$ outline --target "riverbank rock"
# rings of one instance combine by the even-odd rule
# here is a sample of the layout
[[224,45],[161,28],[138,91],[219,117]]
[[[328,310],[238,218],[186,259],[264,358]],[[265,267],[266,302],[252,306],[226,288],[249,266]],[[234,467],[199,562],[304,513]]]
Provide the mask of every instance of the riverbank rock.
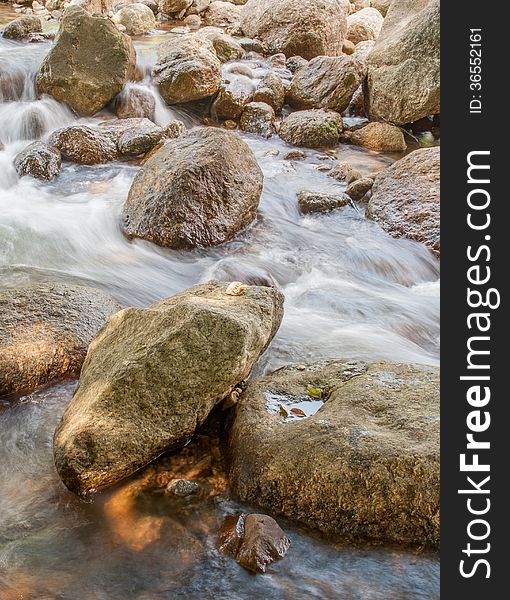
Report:
[[415,150],[383,171],[376,177],[372,190],[372,195],[367,210],[366,216],[376,221],[394,237],[406,237],[423,243],[439,256],[440,251],[440,147]]
[[366,7],[359,11],[348,16],[347,19],[347,31],[346,38],[356,45],[360,42],[377,39],[383,24],[384,19],[380,12],[376,9],[371,7]]
[[387,122],[400,125],[416,121],[423,117],[440,113],[440,55],[439,42],[440,34],[439,11],[439,0],[416,2],[412,0],[395,0],[391,5],[376,43],[368,58],[368,73],[364,88],[365,94],[365,107],[370,120]]
[[22,40],[28,37],[32,33],[38,33],[42,32],[42,26],[41,19],[34,15],[24,15],[19,17],[18,17],[6,25],[3,29],[1,34],[3,38],[15,40]]
[[306,59],[310,59],[320,55],[336,56],[341,54],[343,42],[347,28],[345,9],[342,3],[337,0],[281,0],[277,2],[270,0],[250,0],[242,7],[241,16],[241,27],[246,36],[261,40],[267,48],[268,53],[273,54],[282,52],[287,57],[300,56]]
[[237,516],[233,515],[227,516],[220,530],[217,545],[219,551],[233,557],[245,568],[256,573],[264,573],[268,565],[284,557],[290,545],[290,541],[276,521],[267,515],[259,514],[242,514]]
[[211,282],[190,289],[153,305],[146,309],[132,308],[123,310],[111,319],[92,343],[82,370],[79,385],[59,424],[54,437],[54,454],[56,467],[62,480],[71,491],[81,494],[113,484],[133,473],[167,450],[185,446],[213,408],[247,377],[259,356],[265,349],[278,329],[283,313],[283,296],[273,287],[241,286],[241,291],[235,294],[228,292],[233,286],[220,282]]
[[192,5],[193,0],[159,0],[158,2],[159,10],[164,14],[168,16],[181,14]]
[[90,342],[111,315],[120,310],[120,306],[107,294],[99,290],[83,286],[58,284],[40,284],[21,288],[0,291],[0,396],[29,392],[61,378],[76,377],[79,373]]
[[125,31],[127,35],[139,35],[147,33],[154,29],[156,29],[157,25],[153,11],[147,6],[141,3],[133,3],[121,8],[114,16],[113,21],[122,25],[127,29]]
[[252,222],[256,215],[263,184],[263,175],[249,146],[234,133],[214,128],[198,128],[179,138],[168,142],[148,159],[134,180],[122,213],[122,229],[128,237],[142,238],[160,245],[176,249],[186,249],[216,245],[232,239],[237,233]]
[[154,81],[158,84],[160,92],[164,100],[170,105],[198,100],[211,96],[218,91],[221,81],[221,63],[216,54],[212,42],[208,39],[189,34],[174,38],[161,44],[158,49],[158,61],[153,70]]
[[136,62],[136,54],[130,38],[119,31],[111,20],[97,15],[92,15],[79,7],[69,7],[63,16],[58,34],[52,47],[42,64],[36,79],[37,89],[40,94],[49,94],[59,101],[68,104],[79,116],[92,116],[108,104],[122,89],[126,81],[134,77]]
[[348,107],[354,93],[361,84],[366,73],[366,68],[363,63],[350,56],[341,56],[335,57],[321,56],[313,59],[305,66],[299,69],[295,74],[286,97],[290,105],[296,108],[328,108],[341,113]]
[[344,133],[347,142],[359,146],[378,151],[387,152],[404,152],[407,148],[403,132],[400,128],[386,123],[373,122],[358,128]]
[[[253,503],[329,534],[337,534],[356,541],[371,540],[437,547],[439,539],[439,374],[437,368],[420,365],[384,363],[367,364],[360,361],[337,360],[301,367],[286,367],[262,379],[250,381],[236,408],[236,415],[230,435],[230,483],[242,502]],[[289,418],[289,410],[268,409],[276,401],[285,404],[319,399],[324,402],[319,411],[308,417]]]
[[279,133],[280,137],[289,144],[313,148],[328,147],[336,147],[339,143],[343,127],[343,121],[341,115],[333,111],[325,110],[319,110],[297,111],[291,114],[283,120]]
[[30,176],[42,180],[49,180],[53,179],[60,173],[61,167],[61,155],[58,149],[49,146],[40,141],[36,141],[29,145],[16,156],[14,160],[14,167],[19,177]]

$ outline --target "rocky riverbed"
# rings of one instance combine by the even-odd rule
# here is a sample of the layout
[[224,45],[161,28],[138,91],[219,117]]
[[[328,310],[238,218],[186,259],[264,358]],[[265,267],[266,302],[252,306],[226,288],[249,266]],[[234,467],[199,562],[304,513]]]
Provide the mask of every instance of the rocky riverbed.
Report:
[[437,598],[439,529],[439,145],[438,2],[323,0],[244,1],[166,0],[132,3],[125,0],[50,0],[0,5],[0,505],[0,597],[157,600],[169,598]]

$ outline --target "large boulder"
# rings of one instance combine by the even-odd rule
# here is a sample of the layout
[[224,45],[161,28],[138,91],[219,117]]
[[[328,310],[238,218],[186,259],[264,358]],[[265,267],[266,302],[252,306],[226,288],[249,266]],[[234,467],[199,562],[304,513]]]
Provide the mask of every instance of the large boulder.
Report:
[[42,32],[42,25],[41,20],[38,16],[32,15],[24,15],[19,17],[18,17],[6,25],[3,29],[1,34],[5,39],[21,40],[25,39],[32,33],[37,33]]
[[315,58],[297,71],[292,80],[287,96],[288,103],[297,108],[328,108],[341,113],[348,107],[354,93],[361,84],[366,73],[366,68],[364,64],[351,56],[340,56],[336,57],[322,56]]
[[92,15],[80,7],[71,7],[66,10],[53,46],[43,62],[36,80],[39,93],[52,95],[56,100],[67,103],[79,116],[91,116],[107,105],[122,89],[125,83],[134,76],[136,63],[136,54],[130,38],[119,31],[112,21],[98,15]]
[[348,27],[346,37],[350,41],[356,45],[360,42],[377,39],[383,24],[384,19],[380,12],[375,8],[367,7],[347,17],[347,23]]
[[230,29],[237,27],[239,24],[241,16],[241,9],[231,2],[217,1],[216,0],[212,2],[204,13],[204,18],[205,24],[209,26],[220,27]]
[[383,171],[376,177],[366,215],[377,222],[394,237],[405,237],[422,242],[436,254],[440,254],[440,147],[424,149],[415,150]]
[[303,146],[313,148],[330,147],[334,147],[339,144],[343,128],[343,120],[339,113],[329,110],[317,109],[319,110],[312,110],[296,111],[285,118],[281,124],[279,132],[280,137],[288,143],[297,146]]
[[403,125],[440,112],[440,19],[439,0],[393,0],[376,43],[368,58],[368,73],[365,85],[365,106],[369,119]]
[[300,56],[306,59],[310,59],[320,55],[336,56],[341,54],[344,39],[347,28],[345,9],[344,5],[337,0],[281,0],[277,2],[273,0],[249,0],[242,8],[241,15],[241,26],[243,31],[247,36],[261,40],[267,47],[269,53],[278,53],[283,52],[287,57]]
[[437,547],[439,536],[439,373],[437,368],[417,365],[336,360],[307,366],[287,367],[260,380],[250,381],[236,408],[236,416],[230,435],[230,482],[241,501],[258,505],[330,534],[338,534],[352,540],[377,540]]
[[183,249],[216,245],[232,239],[239,231],[251,223],[256,215],[263,184],[263,175],[249,146],[234,133],[214,128],[199,128],[178,139],[170,141],[148,159],[135,178],[123,209],[121,226],[126,236],[145,239],[170,248]]
[[0,396],[27,392],[61,378],[77,376],[84,360],[89,343],[111,315],[120,310],[120,306],[107,294],[99,290],[82,286],[58,284],[41,284],[15,289],[0,290]]
[[153,70],[154,81],[159,85],[160,92],[164,100],[170,105],[203,99],[213,95],[219,90],[221,79],[221,63],[217,56],[211,41],[193,34],[177,36],[162,44],[158,49],[158,61]]
[[247,378],[255,362],[268,345],[278,328],[283,314],[283,297],[275,288],[235,285],[218,282],[211,282],[190,289],[146,308],[131,308],[123,310],[111,319],[92,343],[82,370],[79,385],[59,424],[54,437],[54,454],[56,467],[62,480],[71,491],[81,494],[113,484],[130,475],[169,449],[185,446],[216,404],[230,394],[237,384]]
[[35,141],[29,145],[16,156],[14,160],[14,166],[17,173],[20,177],[29,176],[42,180],[50,180],[56,177],[60,173],[61,167],[61,155],[58,149],[47,145],[40,141]]
[[149,32],[157,27],[156,20],[153,12],[147,5],[140,3],[133,3],[121,8],[114,16],[113,20],[126,28],[125,30],[128,35],[137,35],[144,34]]

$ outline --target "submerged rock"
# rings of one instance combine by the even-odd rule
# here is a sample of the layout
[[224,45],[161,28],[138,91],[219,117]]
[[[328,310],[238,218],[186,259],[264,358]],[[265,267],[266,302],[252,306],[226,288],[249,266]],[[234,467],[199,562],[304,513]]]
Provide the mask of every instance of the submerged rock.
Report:
[[289,104],[297,108],[328,108],[341,113],[348,107],[354,93],[361,84],[366,73],[366,66],[355,58],[346,56],[331,57],[327,56],[321,56],[311,60],[308,64],[297,71],[292,81],[287,97]]
[[18,154],[14,160],[14,166],[17,173],[20,177],[29,176],[42,180],[50,180],[54,178],[59,174],[61,167],[61,155],[58,149],[47,145],[39,141],[35,141]]
[[198,100],[211,96],[218,91],[221,81],[221,63],[217,56],[211,41],[193,34],[187,34],[170,40],[160,45],[158,49],[158,61],[153,70],[154,81],[159,85],[160,92],[164,100],[170,105]]
[[342,3],[337,0],[284,0],[250,0],[242,7],[241,16],[241,26],[243,31],[247,36],[261,40],[267,48],[268,53],[273,54],[283,52],[287,57],[298,56],[308,59],[321,55],[337,56],[341,54],[343,42],[347,28],[345,9]]
[[268,565],[284,557],[290,545],[290,541],[275,520],[267,515],[259,514],[242,514],[238,516],[231,515],[227,516],[220,530],[217,546],[222,553],[232,556],[245,568],[256,573],[264,573]]
[[423,117],[440,113],[440,57],[439,40],[440,36],[439,7],[439,0],[432,0],[420,2],[413,0],[393,0],[379,37],[368,58],[368,74],[365,86],[365,107],[370,120],[381,121],[401,125],[416,121]]
[[79,116],[92,116],[107,105],[122,89],[125,83],[134,76],[136,63],[136,54],[130,38],[119,31],[111,20],[97,15],[92,15],[80,7],[74,6],[66,10],[53,46],[43,62],[36,79],[37,89],[40,94],[49,94],[59,101],[68,104]]
[[61,378],[77,376],[84,360],[89,343],[111,315],[119,310],[120,306],[107,294],[97,289],[81,286],[57,284],[40,284],[26,287],[0,291],[0,396],[28,392]]
[[422,242],[436,254],[440,254],[440,147],[430,148],[415,150],[383,171],[376,177],[366,215],[377,222],[394,237],[405,237]]
[[32,15],[25,15],[18,17],[6,25],[3,29],[1,34],[3,38],[17,40],[22,40],[28,37],[32,33],[38,33],[42,32],[42,25],[41,20],[38,16]]
[[344,193],[329,193],[313,192],[304,190],[299,192],[298,197],[298,204],[301,214],[325,213],[351,204],[349,199]]
[[231,239],[255,218],[262,189],[263,175],[249,146],[234,133],[214,128],[198,128],[179,138],[168,142],[148,159],[135,178],[123,209],[121,226],[126,236],[146,239],[162,246],[178,249],[186,249],[220,244]]
[[[437,368],[419,365],[385,363],[367,364],[362,362],[336,360],[303,367],[287,367],[259,380],[251,380],[237,405],[236,416],[230,435],[230,483],[241,501],[253,503],[330,534],[339,534],[353,540],[374,540],[437,547],[439,539],[439,374]],[[268,395],[278,393],[299,400],[321,397],[324,405],[313,416],[289,421],[278,413],[268,412]]]
[[333,111],[320,109],[320,110],[299,111],[292,113],[284,119],[281,125],[279,133],[280,137],[289,144],[313,148],[326,147],[334,147],[339,144],[341,135],[343,128],[343,121],[341,115]]
[[231,294],[227,283],[211,282],[190,289],[153,305],[146,309],[132,308],[123,310],[111,319],[92,343],[82,370],[79,385],[59,424],[54,437],[55,464],[62,480],[71,491],[81,494],[112,484],[135,472],[167,450],[184,446],[216,405],[232,391],[236,384],[247,378],[255,362],[270,342],[279,327],[283,313],[283,297],[275,288],[244,286],[239,294]]

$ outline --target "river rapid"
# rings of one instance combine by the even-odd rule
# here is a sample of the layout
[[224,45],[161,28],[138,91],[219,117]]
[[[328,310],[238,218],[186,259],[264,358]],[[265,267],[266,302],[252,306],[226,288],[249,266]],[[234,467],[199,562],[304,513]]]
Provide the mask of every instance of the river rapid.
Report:
[[[300,190],[339,191],[346,187],[327,176],[322,167],[337,157],[369,170],[388,165],[397,158],[344,145],[329,154],[311,150],[304,161],[288,161],[283,158],[291,148],[275,136],[271,140],[242,135],[253,150],[265,175],[264,189],[257,220],[234,241],[217,248],[187,252],[168,251],[146,242],[125,240],[119,229],[119,215],[139,163],[133,160],[89,167],[66,163],[58,179],[45,184],[28,177],[19,180],[11,163],[15,155],[34,139],[47,137],[53,130],[77,121],[85,123],[95,119],[77,119],[66,107],[49,98],[36,99],[33,80],[38,67],[50,43],[20,44],[0,39],[0,73],[25,82],[14,100],[6,101],[4,87],[0,88],[0,199],[0,289],[41,281],[79,282],[107,290],[124,306],[143,306],[212,278],[277,284],[285,295],[285,318],[274,342],[256,367],[258,375],[285,364],[340,357],[439,364],[439,262],[419,243],[391,238],[376,224],[363,218],[364,206],[343,208],[327,215],[302,217],[298,212],[296,195]],[[174,598],[275,599],[343,598],[365,600],[430,599],[439,597],[439,568],[437,555],[384,547],[358,547],[328,541],[280,519],[293,544],[286,557],[255,577],[214,550],[214,536],[224,516],[241,508],[227,497],[192,502],[175,510],[164,496],[152,496],[144,503],[125,503],[120,489],[96,496],[92,502],[81,501],[65,489],[54,470],[51,447],[53,431],[76,385],[71,381],[25,396],[13,405],[0,405],[0,600],[158,600]],[[162,31],[134,40],[140,65],[148,70],[155,60],[155,47],[169,32]],[[155,120],[162,126],[177,116],[193,127],[194,117],[165,107],[154,89],[158,107]],[[0,5],[0,24],[16,16]]]

